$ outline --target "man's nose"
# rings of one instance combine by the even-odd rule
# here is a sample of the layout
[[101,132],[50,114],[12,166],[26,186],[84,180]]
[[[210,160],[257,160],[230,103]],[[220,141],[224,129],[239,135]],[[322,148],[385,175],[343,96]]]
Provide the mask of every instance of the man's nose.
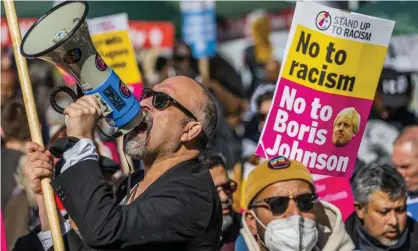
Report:
[[398,172],[402,175],[405,180],[407,179],[407,172],[406,168],[401,168],[397,166],[396,168]]
[[229,197],[224,190],[221,190],[218,192],[221,202],[228,202],[230,198]]
[[299,209],[295,200],[291,199],[289,202],[288,207],[285,213],[285,217],[287,218],[288,217],[296,215],[301,215],[301,211]]
[[388,225],[393,226],[391,227],[396,227],[398,224],[398,219],[397,215],[395,211],[390,211],[392,212],[388,213],[387,218],[388,216],[387,221]]

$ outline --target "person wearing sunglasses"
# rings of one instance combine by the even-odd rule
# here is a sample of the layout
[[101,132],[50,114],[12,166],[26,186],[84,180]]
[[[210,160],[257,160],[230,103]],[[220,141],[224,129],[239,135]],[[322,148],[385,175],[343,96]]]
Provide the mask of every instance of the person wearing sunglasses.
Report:
[[264,251],[353,251],[354,246],[344,227],[341,213],[338,208],[326,202],[319,201],[315,192],[315,186],[309,170],[300,162],[288,159],[283,156],[278,156],[259,165],[249,174],[244,190],[244,204],[246,208],[242,222],[243,228],[237,241],[242,248],[237,250]]
[[229,178],[226,169],[226,160],[223,154],[216,151],[211,147],[207,147],[204,151],[201,157],[201,160],[204,165],[208,167],[222,204],[222,212],[223,216],[221,234],[221,243],[219,249],[221,251],[234,251],[235,242],[237,237],[239,236],[241,216],[232,210],[232,194],[237,190],[237,183]]
[[[218,119],[217,106],[213,97],[206,88],[194,80],[183,76],[169,78],[149,89],[143,89],[140,105],[144,114],[144,120],[124,137],[124,152],[135,159],[142,160],[144,169],[136,171],[123,181],[115,196],[106,189],[99,166],[97,150],[92,141],[93,133],[101,113],[98,102],[93,96],[85,95],[66,108],[65,112],[69,117],[67,121],[67,136],[72,138],[72,144],[64,144],[63,158],[65,162],[58,177],[50,182],[81,234],[82,240],[88,247],[100,250],[162,250],[217,251],[219,246],[222,223],[222,206],[209,170],[202,165],[198,158],[213,136],[215,132]],[[51,152],[36,143],[27,144],[30,160],[25,167],[25,175],[37,196],[42,197],[40,179],[52,173]],[[49,229],[43,226],[44,231]]]

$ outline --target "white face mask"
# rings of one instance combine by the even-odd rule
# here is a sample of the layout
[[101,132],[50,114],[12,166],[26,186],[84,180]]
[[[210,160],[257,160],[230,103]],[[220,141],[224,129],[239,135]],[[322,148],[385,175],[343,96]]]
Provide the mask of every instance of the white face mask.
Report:
[[298,215],[291,216],[287,218],[279,219],[272,220],[266,227],[253,213],[254,216],[261,226],[262,226],[266,229],[264,241],[262,244],[265,245],[268,250],[273,251],[311,251],[317,243],[318,239],[318,231],[316,226],[316,222],[310,219],[304,218],[302,216]]

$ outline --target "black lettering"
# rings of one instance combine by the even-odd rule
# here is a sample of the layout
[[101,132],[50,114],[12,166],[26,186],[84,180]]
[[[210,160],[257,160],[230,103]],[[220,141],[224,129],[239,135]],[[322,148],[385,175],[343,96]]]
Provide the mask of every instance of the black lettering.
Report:
[[298,66],[300,64],[294,60],[293,60],[289,71],[289,75],[293,75],[294,68]]
[[349,37],[349,31],[351,31],[347,28],[345,29],[344,30],[344,36]]
[[309,72],[308,76],[308,80],[312,83],[316,83],[317,79],[318,78],[314,78],[313,75],[314,72],[317,76],[319,74],[319,70],[315,68],[312,68]]
[[332,57],[332,53],[335,51],[334,47],[334,43],[329,43],[328,47],[327,48],[326,60],[328,63],[332,63],[333,62],[331,58]]
[[347,90],[351,92],[352,92],[353,88],[354,88],[355,78],[354,76],[350,77],[351,76],[340,75],[339,78],[337,86],[338,91],[339,89],[340,91],[342,86],[342,90],[347,91]]
[[329,81],[324,85],[329,88],[334,88],[336,84],[335,76],[336,78],[337,76],[337,74],[335,73],[329,73],[327,77],[327,81]]
[[327,65],[323,65],[322,67],[322,71],[321,71],[319,80],[318,85],[322,86],[323,84],[323,83],[325,76],[327,68]]
[[318,56],[317,55],[319,54],[320,47],[319,49],[319,44],[315,42],[313,42],[309,48],[309,55],[314,58]]
[[300,64],[300,67],[297,73],[297,77],[300,79],[306,79],[307,72],[308,68],[305,64]]
[[313,84],[316,84],[320,86],[324,86],[328,88],[334,88],[340,90],[352,92],[354,88],[356,78],[353,76],[340,75],[336,73],[332,72],[328,73],[327,71],[328,67],[326,64],[322,65],[322,69],[320,70],[312,65],[311,69],[308,65],[293,60],[289,72],[292,77],[296,70],[296,78],[303,80],[308,81]]
[[345,63],[346,59],[347,56],[346,51],[343,50],[339,50],[335,55],[335,63],[339,65],[341,65]]
[[305,54],[306,54],[308,47],[311,35],[311,34],[308,33],[307,37],[307,41],[305,41],[305,33],[306,32],[302,31],[297,45],[296,51],[299,52],[299,51],[302,46],[302,53]]

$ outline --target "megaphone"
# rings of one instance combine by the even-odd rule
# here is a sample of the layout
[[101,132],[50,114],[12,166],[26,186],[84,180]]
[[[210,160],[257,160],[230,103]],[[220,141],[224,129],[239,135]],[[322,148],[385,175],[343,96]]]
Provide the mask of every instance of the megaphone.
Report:
[[[82,91],[84,95],[94,95],[98,100],[104,117],[110,126],[117,127],[117,137],[125,134],[141,123],[143,115],[139,102],[124,83],[120,79],[116,73],[105,63],[97,52],[94,46],[90,36],[86,18],[88,13],[89,7],[86,1],[67,1],[61,3],[50,10],[36,21],[30,28],[22,40],[20,51],[23,56],[30,59],[39,58],[55,65],[65,71],[76,80],[78,87]],[[54,110],[62,113],[64,109],[58,109],[53,105]],[[72,95],[73,99],[77,98]]]

